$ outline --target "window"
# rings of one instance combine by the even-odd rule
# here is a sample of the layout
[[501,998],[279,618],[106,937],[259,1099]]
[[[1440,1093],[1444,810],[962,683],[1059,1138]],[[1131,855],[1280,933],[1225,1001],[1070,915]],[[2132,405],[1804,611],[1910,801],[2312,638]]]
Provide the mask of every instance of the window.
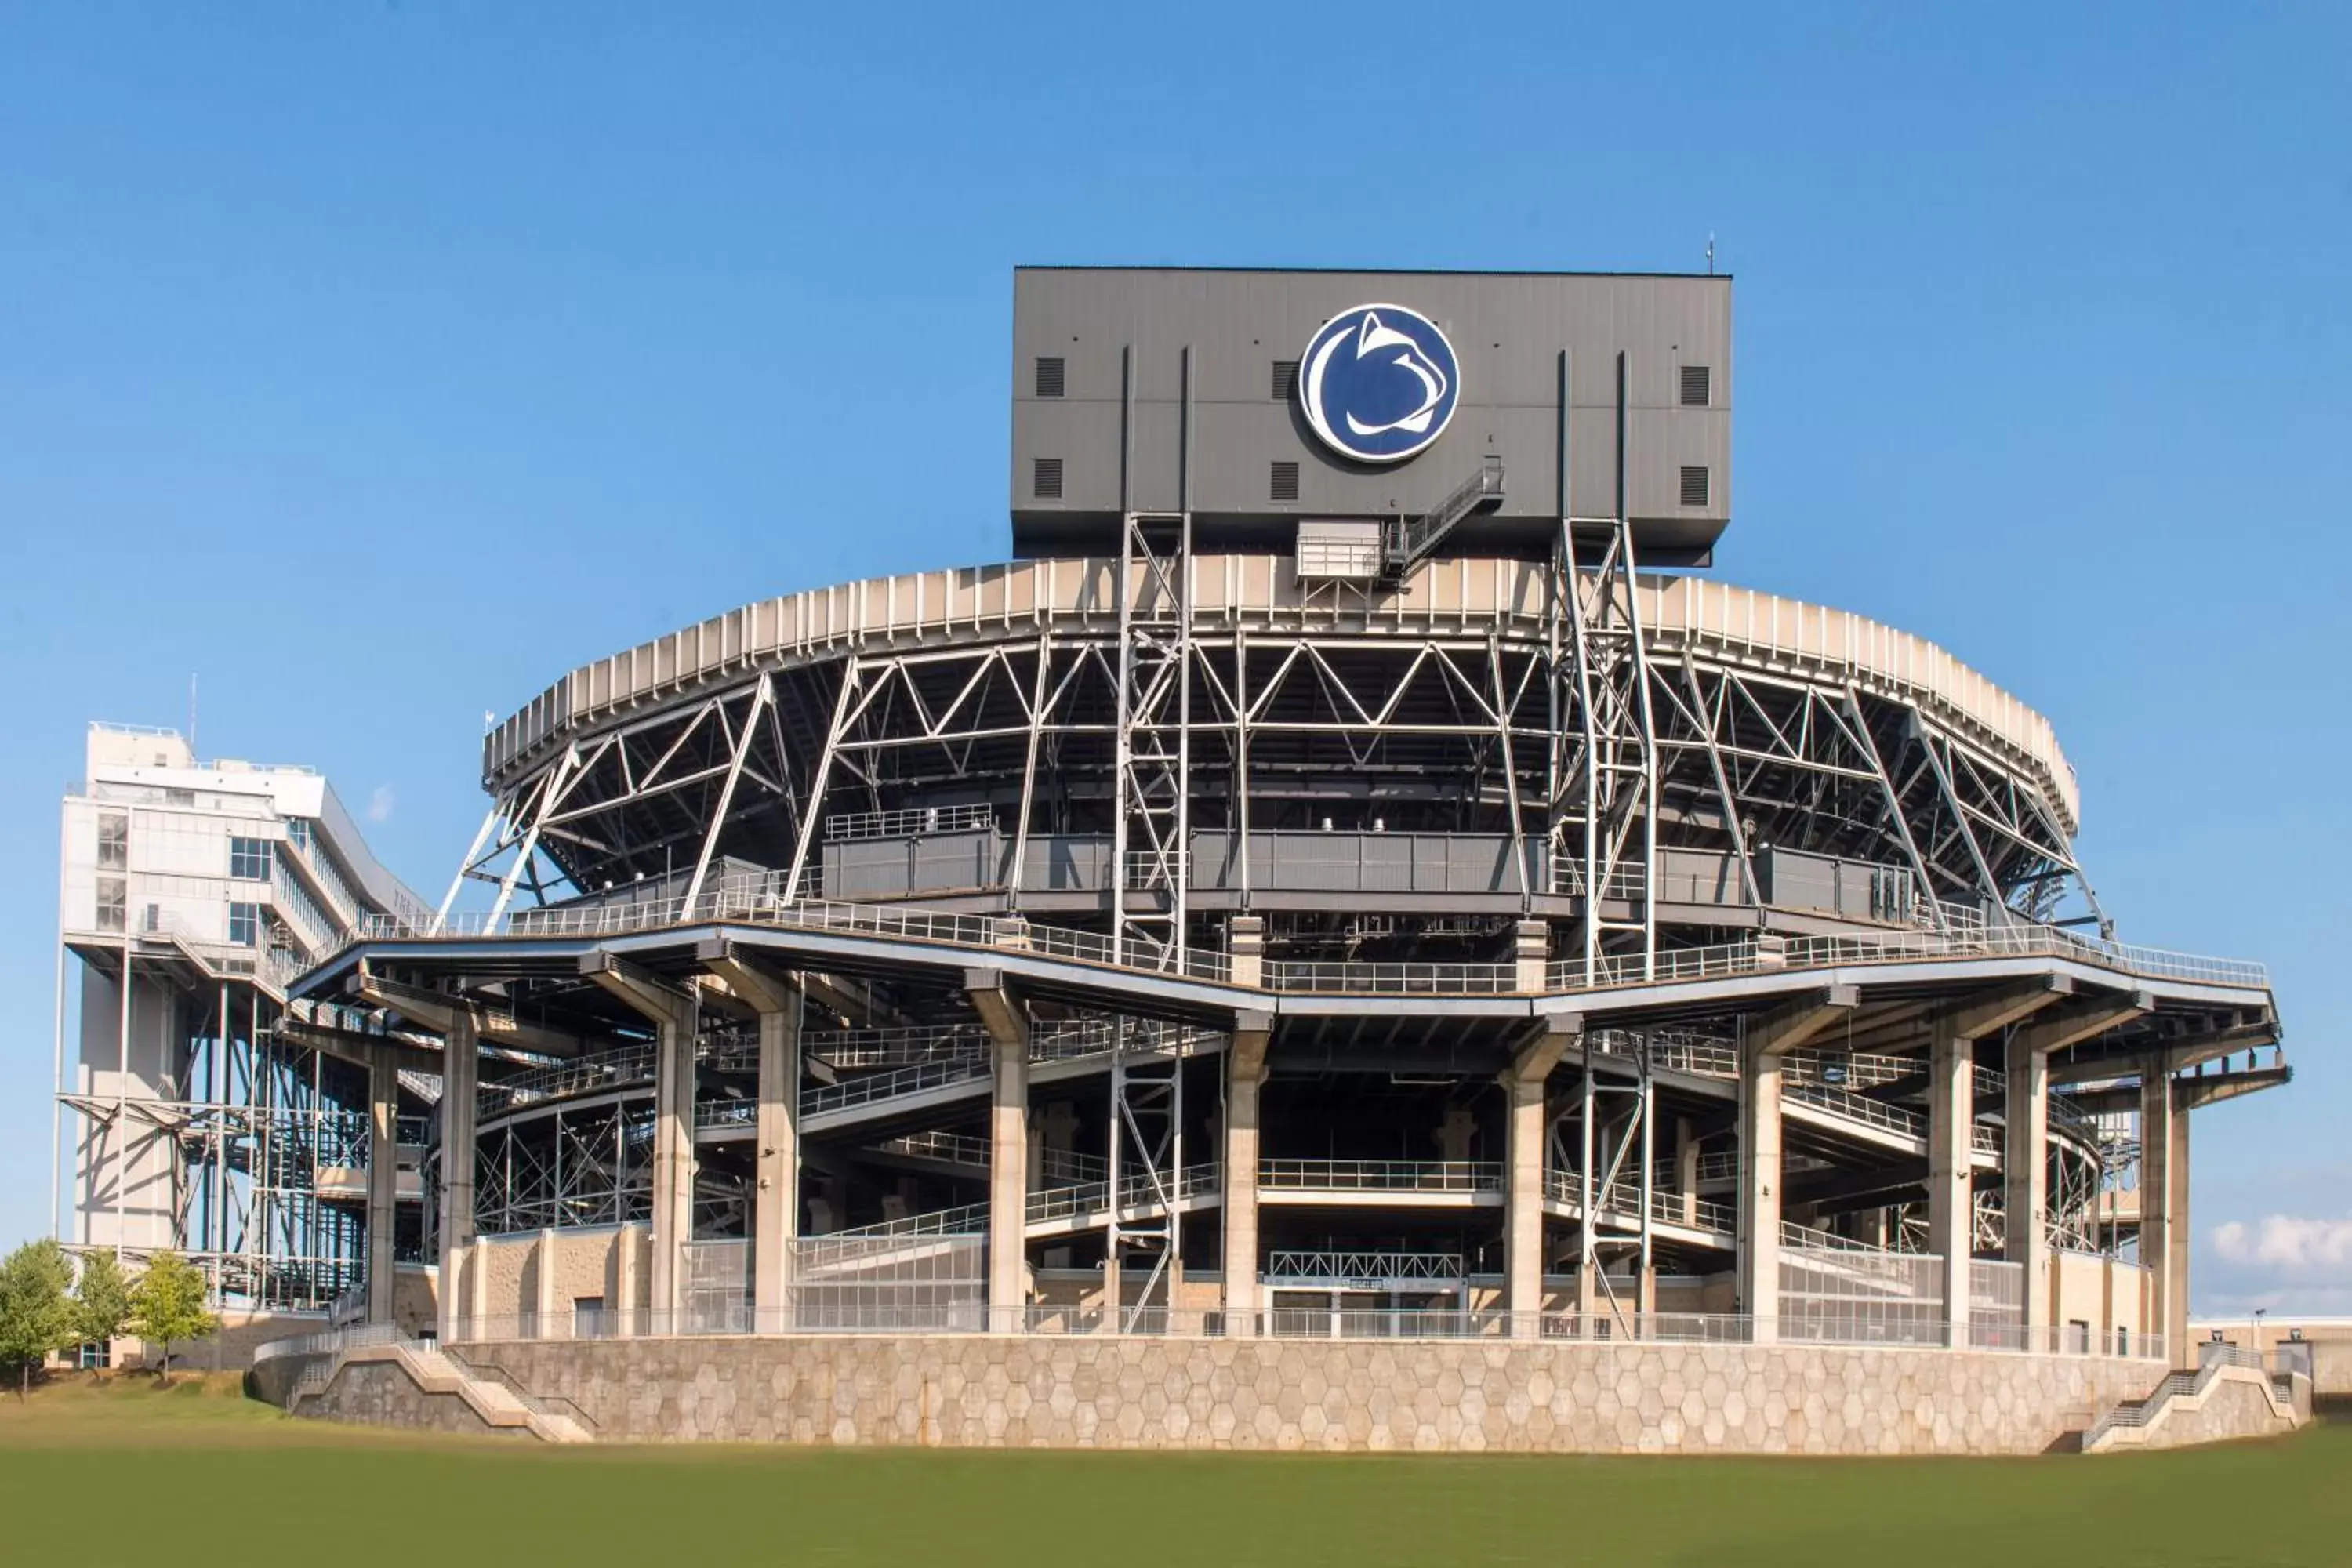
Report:
[[231,944],[251,947],[258,945],[260,920],[258,904],[250,902],[232,902],[229,906],[228,940]]
[[232,879],[242,880],[268,880],[270,869],[271,849],[269,840],[233,836],[229,841],[229,874]]
[[126,813],[101,813],[97,819],[98,845],[98,866],[102,869],[126,870],[129,820]]
[[119,876],[101,876],[97,879],[96,929],[108,931],[121,931],[124,930],[127,911],[126,879]]
[[1063,460],[1059,458],[1038,458],[1034,459],[1033,477],[1033,495],[1037,499],[1060,500],[1063,495]]
[[76,1364],[78,1369],[87,1371],[110,1368],[110,1341],[90,1341],[79,1345],[76,1352]]
[[1287,401],[1295,395],[1299,366],[1299,361],[1278,360],[1272,363],[1271,396],[1275,401]]
[[572,1334],[574,1339],[591,1339],[605,1337],[608,1331],[605,1300],[602,1296],[574,1297],[572,1304]]
[[1710,368],[1704,365],[1683,365],[1680,370],[1680,403],[1686,406],[1707,406],[1711,401],[1711,380]]
[[163,793],[165,805],[193,808],[195,803],[194,792],[191,789],[166,787]]
[[1065,394],[1066,363],[1064,357],[1037,357],[1034,366],[1034,395],[1039,398],[1062,398]]
[[310,823],[306,819],[288,818],[284,824],[288,840],[300,850],[308,854],[311,847]]
[[1709,470],[1706,466],[1685,466],[1680,468],[1680,504],[1686,507],[1705,507],[1708,505],[1710,493]]
[[1276,501],[1297,501],[1299,494],[1299,464],[1296,461],[1278,461],[1271,463],[1269,489],[1269,500]]

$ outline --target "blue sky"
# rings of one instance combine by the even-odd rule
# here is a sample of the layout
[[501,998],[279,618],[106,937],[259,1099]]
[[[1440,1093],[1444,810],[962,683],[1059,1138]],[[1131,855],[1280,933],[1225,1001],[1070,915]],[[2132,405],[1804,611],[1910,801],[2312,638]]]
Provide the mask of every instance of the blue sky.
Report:
[[2352,1080],[2343,1058],[2340,782],[2350,765],[2341,681],[2352,336],[2341,277],[2352,249],[2352,11],[2315,6],[1507,6],[1285,16],[1276,8],[456,5],[44,6],[0,0],[0,663],[14,678],[0,823],[19,891],[0,907],[0,984],[20,1005],[0,1047],[0,1241],[46,1228],[57,805],[90,718],[177,725],[198,672],[204,751],[325,768],[394,868],[437,894],[482,810],[473,778],[481,728],[574,664],[749,599],[851,577],[1003,556],[1010,268],[1021,261],[1695,269],[1711,232],[1736,285],[1737,519],[1718,558],[1725,579],[1872,615],[1937,639],[2051,715],[2083,778],[2086,859],[2126,939],[2270,961],[2299,1081],[2197,1118],[2198,1306],[2352,1310]]

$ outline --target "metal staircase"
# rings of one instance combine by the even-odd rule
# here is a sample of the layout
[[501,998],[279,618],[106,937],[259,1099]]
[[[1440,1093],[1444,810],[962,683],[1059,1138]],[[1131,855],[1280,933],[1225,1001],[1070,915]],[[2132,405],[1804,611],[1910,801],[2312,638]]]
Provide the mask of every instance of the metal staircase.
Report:
[[1381,580],[1387,586],[1400,582],[1411,567],[1432,553],[1459,523],[1476,511],[1500,502],[1506,494],[1503,465],[1499,455],[1486,454],[1477,472],[1421,518],[1398,521],[1383,528]]

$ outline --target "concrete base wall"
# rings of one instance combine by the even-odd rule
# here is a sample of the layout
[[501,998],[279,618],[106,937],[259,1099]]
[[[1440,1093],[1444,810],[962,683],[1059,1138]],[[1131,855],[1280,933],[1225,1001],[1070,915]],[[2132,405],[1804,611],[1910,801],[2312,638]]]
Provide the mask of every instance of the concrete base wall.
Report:
[[473,1347],[538,1394],[568,1398],[590,1414],[603,1441],[741,1441],[853,1445],[1556,1452],[2035,1453],[2051,1447],[2119,1401],[2143,1396],[2162,1373],[2146,1362],[2074,1357],[1818,1347],[1109,1339],[865,1335],[502,1343]]

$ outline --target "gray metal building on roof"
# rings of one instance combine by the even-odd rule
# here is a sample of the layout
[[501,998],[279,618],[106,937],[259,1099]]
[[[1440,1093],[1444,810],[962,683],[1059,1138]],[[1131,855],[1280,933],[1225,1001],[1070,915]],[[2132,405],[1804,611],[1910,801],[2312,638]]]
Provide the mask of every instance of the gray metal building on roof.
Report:
[[[1500,463],[1506,488],[1461,534],[1466,548],[1543,553],[1560,516],[1615,516],[1621,424],[1625,449],[1625,503],[1643,560],[1669,565],[1703,560],[1730,518],[1730,280],[1727,277],[1027,268],[1015,271],[1011,502],[1016,554],[1083,553],[1127,512],[1190,512],[1198,548],[1290,541],[1284,526],[1302,518],[1425,516],[1491,463]],[[1338,308],[1390,302],[1422,314],[1442,330],[1459,360],[1459,405],[1444,437],[1408,462],[1379,467],[1353,460],[1317,439],[1300,408],[1298,375],[1307,345]]]

